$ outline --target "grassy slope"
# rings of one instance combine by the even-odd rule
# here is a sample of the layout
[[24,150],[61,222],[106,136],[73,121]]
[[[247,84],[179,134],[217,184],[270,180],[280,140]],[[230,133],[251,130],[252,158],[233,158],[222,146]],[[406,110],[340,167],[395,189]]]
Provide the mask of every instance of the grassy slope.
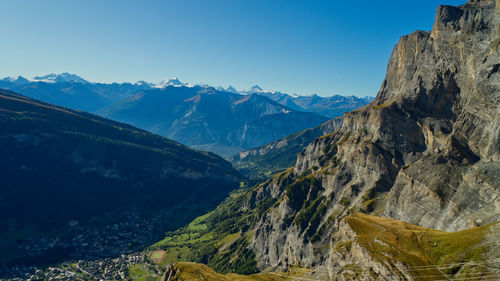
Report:
[[[151,249],[164,249],[166,253],[162,262],[162,266],[181,261],[200,262],[208,265],[217,271],[225,273],[232,272],[243,274],[249,274],[258,272],[255,255],[247,246],[254,233],[253,228],[259,219],[277,203],[278,199],[270,198],[250,203],[261,187],[272,182],[277,182],[286,188],[299,185],[308,179],[303,179],[297,184],[291,178],[291,168],[281,173],[275,175],[266,182],[251,188],[244,188],[233,191],[227,199],[211,212],[192,221],[188,226],[166,234],[165,238],[152,246]],[[293,196],[298,202],[302,199],[301,194]],[[251,204],[246,208],[242,207]]]
[[[371,254],[374,259],[394,266],[395,261],[401,261],[413,269],[409,272],[419,280],[447,279],[445,277],[473,278],[482,277],[486,279],[493,274],[481,265],[485,260],[500,258],[486,255],[491,249],[499,246],[486,242],[485,236],[499,225],[487,225],[453,233],[424,228],[406,223],[401,221],[358,213],[354,213],[344,219],[357,234],[356,241]],[[341,251],[349,247],[349,243],[337,244],[337,250]]]
[[263,273],[248,275],[242,275],[231,273],[225,274],[221,274],[216,272],[207,266],[199,263],[182,262],[175,264],[175,268],[180,272],[174,279],[175,281],[186,280],[200,280],[223,281],[278,281],[291,280],[294,276],[301,275],[304,271],[299,269],[293,272],[289,273]]
[[143,280],[146,281],[153,281],[157,279],[158,279],[158,277],[156,273],[146,265],[142,265],[138,264],[139,265],[135,265],[128,268],[128,277],[134,280],[139,281]]
[[253,189],[241,189],[233,192],[227,200],[222,203],[213,211],[196,219],[186,227],[167,233],[166,238],[150,247],[153,249],[162,249],[166,251],[164,258],[161,265],[169,264],[181,261],[186,261],[199,262],[207,264],[216,270],[224,273],[233,272],[243,274],[250,274],[258,271],[254,258],[253,252],[247,249],[248,241],[251,235],[251,231],[249,227],[255,223],[260,213],[251,209],[245,210],[241,210],[241,203],[245,201],[252,192]]

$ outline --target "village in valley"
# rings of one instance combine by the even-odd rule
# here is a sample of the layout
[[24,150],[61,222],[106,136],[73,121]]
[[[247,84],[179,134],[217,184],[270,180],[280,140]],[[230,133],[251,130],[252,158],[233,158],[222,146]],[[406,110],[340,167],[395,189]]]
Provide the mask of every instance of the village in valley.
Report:
[[[5,264],[0,265],[0,276],[5,276],[14,280],[50,280],[54,279],[63,280],[112,280],[129,279],[135,275],[143,276],[148,275],[155,276],[159,274],[159,268],[157,264],[161,261],[163,251],[159,250],[151,252],[143,249],[153,243],[153,232],[161,236],[160,231],[168,220],[169,212],[158,213],[148,218],[143,217],[133,210],[125,212],[126,219],[114,217],[110,214],[107,218],[92,219],[87,222],[81,222],[74,220],[68,222],[67,230],[56,236],[33,236],[20,240],[18,244],[18,249],[26,252],[34,260],[53,256],[69,254],[72,260],[48,267],[38,266],[31,266],[29,258],[24,265],[9,266]],[[110,224],[114,219],[118,222]]]

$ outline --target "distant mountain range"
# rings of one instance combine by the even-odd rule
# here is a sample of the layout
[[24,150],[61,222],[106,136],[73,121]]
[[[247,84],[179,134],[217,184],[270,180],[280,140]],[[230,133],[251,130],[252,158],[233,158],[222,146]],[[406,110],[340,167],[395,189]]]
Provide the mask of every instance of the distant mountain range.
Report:
[[[25,260],[26,255],[36,256],[35,252],[23,250],[19,246],[25,238],[42,235],[56,239],[43,250],[35,250],[41,255],[48,251],[49,255],[83,255],[98,248],[81,248],[85,243],[63,243],[63,236],[72,241],[75,229],[67,229],[69,223],[74,226],[78,221],[96,226],[95,219],[111,213],[119,224],[129,220],[122,218],[124,212],[134,209],[145,216],[146,221],[154,215],[160,217],[160,210],[168,210],[162,220],[160,228],[154,229],[152,223],[146,225],[149,235],[174,228],[211,209],[232,190],[239,186],[239,175],[230,164],[212,153],[197,151],[175,142],[128,125],[105,119],[98,116],[53,105],[28,98],[8,91],[0,90],[0,176],[2,180],[0,191],[0,234],[2,238],[0,245],[0,262],[12,261],[36,263],[32,260]],[[107,254],[118,253],[128,246],[115,245]],[[60,246],[65,254],[50,252]],[[102,228],[112,221],[109,217],[103,221]],[[128,236],[132,238],[142,230]]]
[[287,106],[292,109],[300,111],[313,112],[329,118],[334,118],[342,116],[344,112],[348,112],[364,106],[374,99],[370,97],[366,97],[360,98],[361,97],[336,95],[329,97],[322,97],[317,95],[305,96],[292,96],[284,93],[274,92],[261,92],[259,93],[279,103]]
[[363,97],[349,96],[335,95],[328,97],[323,97],[315,94],[307,96],[292,95],[280,92],[272,91],[265,91],[257,85],[256,85],[247,90],[241,91],[242,94],[257,94],[265,96],[273,100],[294,110],[300,111],[313,112],[329,118],[333,118],[342,116],[344,112],[348,112],[359,108],[367,104],[373,100],[373,97]]
[[[65,73],[58,74],[52,73],[47,75],[34,77],[30,79],[20,76],[16,78],[8,77],[0,80],[0,88],[14,90],[31,97],[82,110],[95,111],[111,104],[138,91],[157,88],[162,89],[169,86],[180,87],[193,87],[210,88],[218,91],[245,95],[256,94],[265,96],[293,110],[311,112],[330,118],[341,116],[345,112],[354,110],[365,105],[371,101],[374,97],[362,97],[335,95],[328,97],[324,97],[316,95],[302,96],[273,91],[267,91],[256,85],[247,90],[239,91],[232,86],[225,88],[221,86],[216,87],[205,84],[195,84],[183,83],[176,77],[164,80],[156,84],[143,81],[139,81],[135,83],[98,83],[90,82],[75,74]],[[86,96],[89,101],[82,103],[79,99],[79,95]],[[75,88],[70,84],[83,84],[83,89]],[[53,87],[41,86],[41,83],[52,84]],[[64,96],[70,95],[75,102]],[[81,94],[76,91],[81,91]]]
[[128,83],[113,83],[109,84],[97,83],[91,83],[76,75],[67,73],[60,74],[51,74],[27,79],[21,76],[14,78],[5,78],[0,80],[0,88],[11,90],[29,97],[65,107],[90,112],[94,112],[104,107],[119,101],[143,89],[148,89],[152,86],[145,82],[138,82],[134,84]]
[[8,89],[39,100],[83,111],[92,112],[117,121],[125,122],[197,148],[214,152],[227,158],[243,150],[267,144],[293,133],[317,126],[328,119],[340,116],[345,112],[356,109],[370,102],[371,98],[346,97],[337,95],[330,97],[289,95],[281,92],[265,91],[257,85],[248,90],[238,91],[232,86],[226,88],[184,83],[175,77],[156,84],[141,81],[134,83],[96,83],[90,82],[74,74],[62,73],[39,76],[29,79],[20,76],[16,78],[5,78],[0,81],[0,88]]

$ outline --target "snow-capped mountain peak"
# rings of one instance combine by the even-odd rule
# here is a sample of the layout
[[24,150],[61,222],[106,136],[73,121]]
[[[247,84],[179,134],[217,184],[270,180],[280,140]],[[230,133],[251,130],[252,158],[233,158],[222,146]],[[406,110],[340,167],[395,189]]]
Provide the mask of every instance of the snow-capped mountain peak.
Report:
[[57,83],[71,82],[82,83],[89,83],[88,81],[75,74],[64,72],[65,73],[57,74],[53,73],[43,76],[37,76],[30,80],[34,82]]
[[0,80],[0,81],[5,82],[11,83],[19,85],[21,84],[25,84],[30,82],[30,80],[22,76],[17,76],[19,77],[7,77]]
[[[18,79],[17,78],[11,77],[6,77],[4,78],[0,81],[10,82],[14,82]],[[20,75],[19,77],[21,77]]]
[[178,78],[174,76],[175,77],[173,77],[169,79],[164,80],[154,86],[156,88],[164,88],[168,86],[174,86],[176,87],[185,86],[185,84],[181,82]]
[[153,87],[154,85],[155,84],[144,81],[140,80],[142,81],[137,81],[135,84],[135,85],[140,86]]

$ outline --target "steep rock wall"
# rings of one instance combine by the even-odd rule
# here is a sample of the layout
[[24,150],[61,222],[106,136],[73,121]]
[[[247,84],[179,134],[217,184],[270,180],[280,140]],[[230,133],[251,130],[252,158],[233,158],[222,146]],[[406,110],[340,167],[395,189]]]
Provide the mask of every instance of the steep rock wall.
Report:
[[500,75],[498,71],[500,64],[500,1],[472,1],[460,7],[440,6],[432,32],[418,31],[402,38],[394,49],[388,64],[387,75],[375,100],[369,106],[346,114],[341,129],[335,134],[317,139],[300,154],[295,167],[265,183],[257,189],[257,196],[251,199],[250,206],[268,198],[274,198],[276,202],[257,223],[253,240],[249,246],[255,251],[260,268],[281,267],[291,264],[314,266],[326,263],[329,253],[325,250],[332,234],[339,229],[339,222],[354,209],[402,220],[422,226],[450,231],[456,231],[496,221],[500,219],[500,106]]

